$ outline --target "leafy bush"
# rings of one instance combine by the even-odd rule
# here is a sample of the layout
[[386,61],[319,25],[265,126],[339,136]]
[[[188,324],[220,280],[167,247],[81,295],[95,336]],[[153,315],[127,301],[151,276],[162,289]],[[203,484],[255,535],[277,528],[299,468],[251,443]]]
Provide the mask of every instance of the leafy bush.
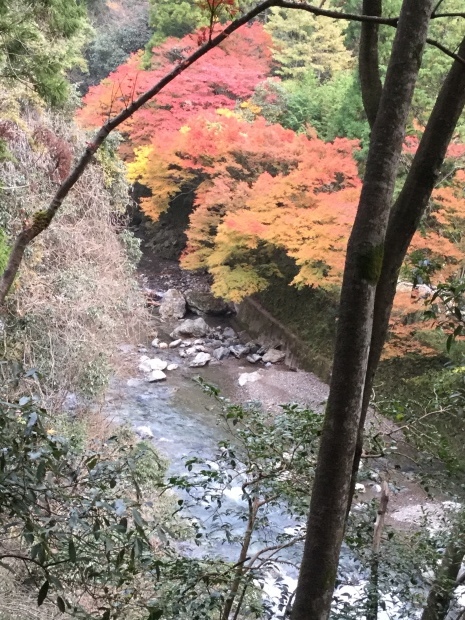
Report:
[[134,446],[127,439],[117,435],[106,439],[104,443],[94,443],[93,448],[76,449],[70,441],[55,429],[52,419],[30,397],[22,397],[18,403],[0,402],[0,521],[3,533],[0,548],[0,562],[20,580],[28,577],[29,587],[33,584],[37,587],[39,607],[47,599],[54,599],[59,609],[83,618],[147,617],[148,598],[146,590],[139,585],[141,579],[159,568],[164,554],[149,533],[153,533],[156,523],[144,518],[143,491],[163,474],[163,467],[153,450],[149,451],[153,471],[148,474],[145,465],[143,475],[139,475],[139,465],[146,457],[146,445]]

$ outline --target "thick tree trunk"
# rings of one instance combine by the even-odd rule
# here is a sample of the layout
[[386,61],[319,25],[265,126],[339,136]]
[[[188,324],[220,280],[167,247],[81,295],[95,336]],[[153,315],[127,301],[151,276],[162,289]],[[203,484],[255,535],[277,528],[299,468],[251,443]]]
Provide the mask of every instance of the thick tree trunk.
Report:
[[421,60],[432,10],[432,0],[404,0],[378,113],[372,133],[364,183],[357,214],[348,246],[340,303],[340,311],[332,377],[311,501],[304,552],[292,615],[292,620],[326,620],[329,614],[344,530],[368,359],[371,336],[376,285],[382,268],[385,235],[405,128]]
[[[376,118],[382,93],[382,83],[379,68],[378,45],[378,37],[379,25],[375,23],[362,23],[359,53],[359,73],[363,105],[367,116],[370,127],[373,128]],[[381,17],[382,13],[382,0],[363,0],[363,14],[377,17]]]
[[[349,510],[353,495],[363,447],[364,426],[372,390],[374,378],[387,334],[390,315],[396,290],[398,274],[408,248],[431,196],[432,191],[439,177],[447,149],[465,105],[465,65],[455,60],[440,91],[403,188],[394,205],[390,217],[385,243],[383,267],[376,292],[372,336],[358,437],[353,469]],[[458,52],[462,58],[465,54],[465,37]]]

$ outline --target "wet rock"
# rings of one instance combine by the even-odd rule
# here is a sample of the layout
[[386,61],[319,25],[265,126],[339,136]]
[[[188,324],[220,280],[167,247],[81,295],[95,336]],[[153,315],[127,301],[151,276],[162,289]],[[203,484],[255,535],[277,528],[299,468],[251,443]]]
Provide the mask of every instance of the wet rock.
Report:
[[217,348],[213,351],[213,355],[215,359],[220,360],[227,358],[230,354],[230,351],[228,347],[224,347],[222,346]]
[[246,358],[247,361],[252,364],[255,364],[261,360],[262,358],[261,356],[255,353],[248,355]]
[[209,327],[203,318],[199,317],[199,318],[192,320],[193,319],[188,319],[184,321],[177,327],[174,330],[170,335],[172,339],[177,339],[181,336],[190,336],[196,338],[205,337],[209,332]]
[[249,383],[255,382],[261,378],[259,371],[254,371],[256,372],[248,373],[242,373],[239,377],[238,382],[241,387]]
[[230,327],[226,327],[223,331],[223,337],[227,339],[233,339],[237,338],[237,335],[235,331]]
[[248,347],[244,345],[239,344],[234,346],[229,347],[231,353],[238,359],[245,356],[249,353],[249,349]]
[[176,289],[169,289],[165,294],[159,308],[159,314],[163,320],[176,319],[180,319],[184,317],[186,310],[186,302],[182,293]]
[[194,359],[190,362],[189,367],[202,367],[206,365],[211,359],[211,355],[208,353],[203,352],[199,352]]
[[223,299],[215,297],[211,292],[195,290],[190,289],[186,291],[185,296],[188,307],[195,313],[199,314],[213,315],[217,316],[227,314],[230,310],[229,306]]
[[176,339],[169,344],[169,348],[175,348],[182,344],[182,340],[180,339]]
[[276,349],[269,349],[263,356],[263,362],[267,363],[268,362],[269,362],[273,364],[280,362],[285,359],[285,352],[280,351]]
[[166,374],[161,370],[152,370],[147,377],[148,382],[156,382],[161,381],[166,379]]

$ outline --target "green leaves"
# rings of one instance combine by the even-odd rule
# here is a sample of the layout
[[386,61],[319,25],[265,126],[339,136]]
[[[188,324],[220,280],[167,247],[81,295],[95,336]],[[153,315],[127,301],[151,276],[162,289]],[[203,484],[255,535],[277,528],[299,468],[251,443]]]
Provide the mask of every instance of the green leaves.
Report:
[[42,585],[39,591],[37,601],[38,606],[41,606],[46,598],[49,590],[49,585],[50,585],[48,580],[46,580]]
[[[37,578],[42,581],[37,596],[38,605],[42,605],[53,590],[59,612],[80,611],[79,602],[83,597],[104,606],[111,618],[124,617],[135,595],[128,596],[123,590],[118,594],[122,584],[129,589],[134,578],[144,573],[159,575],[159,553],[152,550],[147,532],[154,530],[155,525],[143,518],[138,498],[142,490],[137,485],[139,463],[146,457],[143,449],[134,450],[131,445],[117,439],[103,443],[91,452],[75,448],[60,434],[47,428],[46,413],[39,409],[33,399],[23,398],[17,404],[0,403],[0,446],[4,446],[0,460],[0,525],[3,532],[11,532],[11,540],[7,541],[10,553],[14,552],[27,563],[33,563]],[[15,571],[15,564],[5,564],[5,568]],[[157,475],[161,472],[158,460]]]

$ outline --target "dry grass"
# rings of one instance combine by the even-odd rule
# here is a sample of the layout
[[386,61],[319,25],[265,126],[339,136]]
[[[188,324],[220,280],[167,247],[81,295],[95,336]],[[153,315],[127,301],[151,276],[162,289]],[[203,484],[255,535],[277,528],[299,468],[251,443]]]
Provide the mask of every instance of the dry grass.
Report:
[[[114,353],[118,342],[138,342],[146,329],[147,314],[134,275],[121,233],[124,228],[124,209],[127,195],[120,165],[108,156],[104,156],[100,164],[96,162],[90,166],[48,231],[38,238],[28,252],[9,302],[8,329],[3,341],[3,358],[9,362],[15,362],[25,369],[36,368],[42,376],[42,387],[49,407],[58,408],[68,391],[94,397],[101,393],[109,376],[114,370]],[[73,124],[30,109],[21,116],[21,123],[10,125],[10,149],[14,159],[0,165],[2,209],[0,224],[12,236],[20,229],[22,221],[46,205],[56,189],[68,148],[75,157],[84,147],[84,137]],[[54,134],[53,148],[34,136],[44,136],[44,131]]]

